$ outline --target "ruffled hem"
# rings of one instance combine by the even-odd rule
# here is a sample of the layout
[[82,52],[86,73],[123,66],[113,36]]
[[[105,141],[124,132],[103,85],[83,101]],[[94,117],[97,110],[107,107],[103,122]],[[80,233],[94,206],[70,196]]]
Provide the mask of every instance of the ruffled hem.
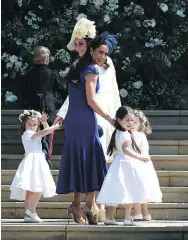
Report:
[[96,191],[100,190],[106,174],[107,172],[106,162],[105,159],[101,144],[96,137],[87,141],[77,142],[79,141],[66,140],[64,147],[64,149],[61,160],[56,192],[59,194],[64,194],[72,192],[79,192],[84,193]]
[[16,199],[14,200],[24,201],[26,199],[26,195],[27,191],[34,192],[32,193],[36,192],[40,192],[42,193],[44,198],[49,198],[54,196],[58,194],[56,194],[56,188],[54,187],[50,188],[52,189],[45,190],[41,188],[43,187],[38,187],[34,189],[32,187],[20,186],[18,187],[13,187],[9,190],[11,190],[10,199]]
[[20,200],[20,201],[25,200],[26,196],[26,191],[37,192],[41,192],[45,198],[52,197],[57,194],[56,193],[56,186],[48,165],[43,153],[30,153],[23,159],[19,166],[15,176],[10,187],[11,193],[10,198]]
[[96,200],[98,204],[99,203],[107,206],[116,206],[121,205],[130,204],[134,203],[132,204],[139,203],[141,204],[146,203],[160,203],[162,202],[162,198],[157,199],[153,200],[155,199],[151,199],[145,198],[144,200],[142,199],[143,200],[139,199],[125,199],[122,201],[117,201],[119,200],[112,202],[113,201],[103,200],[98,200],[98,199]]

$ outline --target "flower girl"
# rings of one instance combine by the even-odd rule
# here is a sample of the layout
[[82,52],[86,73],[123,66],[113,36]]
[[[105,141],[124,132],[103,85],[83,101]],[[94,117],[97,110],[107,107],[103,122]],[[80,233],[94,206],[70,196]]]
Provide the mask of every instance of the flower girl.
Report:
[[[36,208],[39,201],[42,195],[46,198],[56,196],[56,188],[55,183],[51,174],[50,169],[43,153],[42,150],[41,138],[47,135],[56,129],[60,127],[59,123],[58,123],[50,127],[49,128],[47,122],[46,124],[47,116],[44,112],[42,115],[38,112],[34,110],[24,110],[23,114],[19,115],[19,119],[22,123],[21,128],[22,137],[22,141],[25,151],[25,156],[19,165],[18,169],[12,183],[10,188],[11,192],[10,198],[15,199],[21,201],[25,200],[25,213],[24,222],[40,222],[42,221],[38,216],[36,212]],[[44,124],[43,125],[44,130],[38,132],[40,124]]]
[[[134,120],[134,127],[132,132],[135,139],[135,141],[139,143],[139,147],[141,151],[142,154],[145,154],[149,156],[149,145],[146,136],[152,132],[151,127],[148,120],[142,111],[138,110],[134,110],[135,115]],[[148,179],[148,190],[150,187],[150,192],[152,196],[153,200],[153,202],[161,202],[162,196],[157,175],[153,165],[152,161],[150,161],[145,164],[145,169]],[[151,216],[149,213],[147,203],[141,203],[143,204],[136,203],[138,204],[134,204],[134,215],[132,219],[135,220],[142,220],[149,221],[151,220]]]
[[[150,193],[150,189],[147,189],[147,181],[145,173],[145,165],[150,159],[149,155],[142,154],[131,132],[133,128],[134,120],[134,113],[132,109],[128,107],[121,107],[116,111],[115,129],[110,142],[108,150],[109,154],[112,154],[113,151],[116,151],[114,159],[109,169],[96,202],[110,206],[116,206],[119,204],[125,205],[125,214],[124,225],[136,225],[132,220],[131,213],[132,207],[134,203],[141,203],[150,201],[152,197]],[[109,220],[108,224],[118,224],[113,218]]]

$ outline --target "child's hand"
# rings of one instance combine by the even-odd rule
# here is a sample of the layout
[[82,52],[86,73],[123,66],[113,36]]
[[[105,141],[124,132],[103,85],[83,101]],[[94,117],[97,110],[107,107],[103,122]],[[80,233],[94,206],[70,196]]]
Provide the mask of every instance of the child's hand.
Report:
[[141,156],[140,160],[144,162],[147,162],[151,160],[150,156],[148,155],[141,155]]
[[42,116],[41,116],[40,120],[42,123],[47,121],[48,117],[48,115],[44,112],[42,112]]

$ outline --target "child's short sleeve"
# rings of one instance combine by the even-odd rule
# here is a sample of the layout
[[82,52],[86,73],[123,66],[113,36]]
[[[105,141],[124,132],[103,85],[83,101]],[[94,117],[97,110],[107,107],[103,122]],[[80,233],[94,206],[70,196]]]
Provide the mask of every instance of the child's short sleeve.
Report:
[[99,74],[99,69],[97,65],[89,65],[83,72],[83,77],[85,80],[85,76],[90,73],[95,74]]
[[122,145],[127,141],[131,141],[131,137],[129,132],[125,131],[125,132],[120,131],[122,132],[119,132],[119,135],[117,141],[118,141],[118,145],[119,145],[121,149],[122,147]]
[[31,140],[32,136],[36,133],[35,132],[31,130],[27,130],[23,133],[22,137],[26,140]]

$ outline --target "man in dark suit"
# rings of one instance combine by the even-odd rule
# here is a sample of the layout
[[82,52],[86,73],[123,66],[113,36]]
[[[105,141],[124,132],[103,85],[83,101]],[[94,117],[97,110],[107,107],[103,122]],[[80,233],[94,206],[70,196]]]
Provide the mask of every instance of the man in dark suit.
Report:
[[[31,69],[27,73],[25,77],[26,82],[27,86],[27,92],[28,92],[27,96],[28,100],[29,108],[40,111],[45,111],[48,115],[48,123],[51,127],[55,118],[55,101],[54,97],[53,90],[55,84],[58,80],[58,74],[53,70],[49,68],[49,64],[50,52],[48,48],[42,46],[38,46],[34,51],[34,63]],[[52,140],[53,134],[50,134],[42,138],[42,145],[43,151],[51,169],[52,165],[50,160],[50,156],[52,152]]]

